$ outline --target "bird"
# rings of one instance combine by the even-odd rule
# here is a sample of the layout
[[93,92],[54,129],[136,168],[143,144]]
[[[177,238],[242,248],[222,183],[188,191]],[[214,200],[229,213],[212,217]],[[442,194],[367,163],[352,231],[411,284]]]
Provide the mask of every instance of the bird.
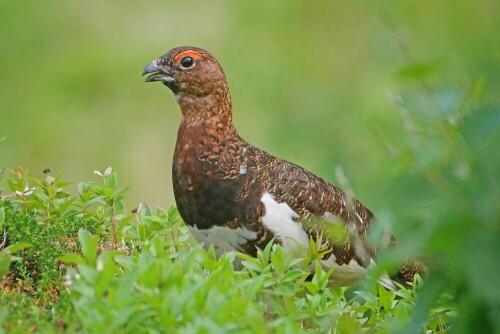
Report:
[[[182,118],[178,130],[172,166],[173,190],[178,211],[195,238],[206,246],[213,244],[217,254],[233,251],[253,256],[272,241],[281,245],[285,251],[291,252],[316,246],[321,264],[326,269],[334,268],[331,278],[333,286],[346,286],[354,284],[364,277],[367,270],[374,265],[377,248],[367,243],[367,232],[374,219],[374,214],[366,207],[343,190],[300,166],[274,156],[244,140],[238,133],[232,121],[232,101],[225,73],[216,58],[206,50],[196,47],[183,46],[174,48],[145,66],[142,73],[146,82],[161,82],[173,92],[182,113]],[[409,260],[396,275],[409,282],[415,274],[424,272],[419,262]],[[397,243],[392,235],[388,235],[388,244]],[[336,235],[329,235],[329,231],[336,231]]]

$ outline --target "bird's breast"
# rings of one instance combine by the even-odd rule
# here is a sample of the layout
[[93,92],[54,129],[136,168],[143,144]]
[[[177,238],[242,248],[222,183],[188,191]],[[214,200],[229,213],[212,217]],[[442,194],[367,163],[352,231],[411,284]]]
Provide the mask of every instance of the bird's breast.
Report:
[[237,221],[248,221],[248,216],[255,212],[262,186],[260,182],[252,177],[252,173],[247,165],[226,152],[223,144],[214,145],[206,138],[198,138],[197,142],[191,139],[177,142],[173,164],[173,176],[174,194],[179,211],[186,224],[203,228],[209,228],[213,226],[220,226]]

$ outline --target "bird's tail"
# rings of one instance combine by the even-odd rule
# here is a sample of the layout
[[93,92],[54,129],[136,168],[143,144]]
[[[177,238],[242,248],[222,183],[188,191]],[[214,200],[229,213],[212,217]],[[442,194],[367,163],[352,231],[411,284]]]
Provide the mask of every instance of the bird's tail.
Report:
[[399,269],[398,271],[391,276],[392,279],[400,283],[413,282],[415,275],[419,274],[421,276],[426,276],[428,269],[424,264],[417,260],[408,258]]
[[414,278],[417,274],[424,277],[427,273],[427,268],[424,264],[419,261],[412,259],[406,259],[403,265],[399,269],[399,270],[391,275],[383,274],[378,280],[379,284],[380,284],[389,290],[394,291],[399,289],[395,282],[396,282],[402,285],[406,285],[411,282],[413,282]]

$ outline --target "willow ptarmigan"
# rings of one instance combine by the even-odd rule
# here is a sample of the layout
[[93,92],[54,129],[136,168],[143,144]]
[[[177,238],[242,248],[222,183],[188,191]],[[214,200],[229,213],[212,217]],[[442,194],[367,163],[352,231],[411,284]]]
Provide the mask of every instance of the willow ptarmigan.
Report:
[[[250,144],[239,136],[232,122],[232,103],[224,71],[216,59],[205,50],[193,47],[177,47],[147,65],[144,69],[142,75],[150,74],[145,82],[160,81],[174,93],[182,113],[173,162],[173,183],[175,199],[181,216],[197,240],[207,245],[213,243],[218,252],[235,251],[255,255],[258,248],[264,248],[273,238],[287,250],[295,250],[301,247],[309,247],[310,241],[321,237],[321,241],[315,243],[322,247],[322,265],[327,268],[335,267],[332,276],[333,285],[348,285],[354,283],[362,277],[366,268],[374,263],[375,249],[365,242],[366,231],[373,219],[373,214],[357,200],[351,199],[340,189],[295,164],[280,159]],[[327,224],[339,225],[339,221],[349,237],[333,242],[331,237],[323,238],[323,231],[328,231]],[[419,267],[411,263],[406,264],[398,275],[403,279],[410,279]]]

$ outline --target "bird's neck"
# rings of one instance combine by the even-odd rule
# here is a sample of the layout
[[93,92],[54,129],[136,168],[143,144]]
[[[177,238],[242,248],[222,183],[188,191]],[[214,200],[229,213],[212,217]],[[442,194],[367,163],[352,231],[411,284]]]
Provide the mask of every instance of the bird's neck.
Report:
[[214,90],[209,94],[205,95],[196,95],[183,93],[179,93],[176,97],[182,113],[183,118],[183,122],[188,127],[192,126],[197,127],[202,123],[206,126],[222,127],[226,130],[233,128],[232,119],[232,105],[230,93],[227,87],[221,87]]
[[191,149],[202,143],[204,147],[206,145],[205,149],[211,149],[228,139],[239,137],[232,122],[232,107],[230,95],[227,89],[216,89],[209,94],[204,96],[182,95],[182,93],[177,96],[177,100],[182,112],[182,120],[178,132],[176,148],[176,155],[190,155]]

